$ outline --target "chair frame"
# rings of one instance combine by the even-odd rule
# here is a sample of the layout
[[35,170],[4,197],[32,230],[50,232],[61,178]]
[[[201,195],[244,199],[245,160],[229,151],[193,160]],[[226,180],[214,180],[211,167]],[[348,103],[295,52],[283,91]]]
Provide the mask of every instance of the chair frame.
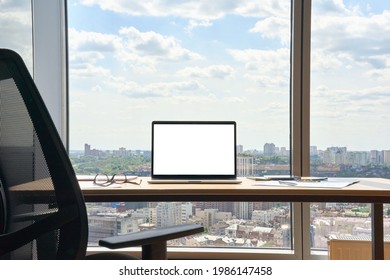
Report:
[[[88,223],[85,202],[69,158],[53,122],[41,96],[22,59],[16,52],[0,48],[0,63],[6,63],[9,72],[14,80],[23,99],[42,148],[53,183],[55,196],[61,198],[57,200],[58,212],[44,215],[36,222],[16,232],[7,232],[8,212],[6,182],[4,182],[0,164],[0,257],[40,237],[48,231],[61,228],[61,232],[57,254],[57,259],[84,259],[86,255],[88,236]],[[167,259],[167,240],[204,232],[203,226],[186,224],[165,228],[160,228],[152,230],[126,234],[127,235],[110,237],[99,241],[99,245],[112,249],[123,248],[133,246],[142,246],[142,252],[143,259]],[[66,234],[71,234],[73,238],[68,238]],[[74,231],[77,231],[77,238]],[[112,258],[116,258],[113,253]]]

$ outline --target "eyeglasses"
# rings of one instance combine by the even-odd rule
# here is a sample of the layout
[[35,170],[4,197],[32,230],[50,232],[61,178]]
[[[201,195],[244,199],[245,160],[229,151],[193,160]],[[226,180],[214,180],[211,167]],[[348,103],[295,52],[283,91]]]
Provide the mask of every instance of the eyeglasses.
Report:
[[93,183],[97,185],[104,186],[108,186],[112,184],[120,184],[129,183],[139,185],[141,184],[142,180],[136,180],[139,178],[136,176],[128,176],[122,173],[117,173],[119,174],[113,174],[111,178],[106,174],[97,174],[94,178]]

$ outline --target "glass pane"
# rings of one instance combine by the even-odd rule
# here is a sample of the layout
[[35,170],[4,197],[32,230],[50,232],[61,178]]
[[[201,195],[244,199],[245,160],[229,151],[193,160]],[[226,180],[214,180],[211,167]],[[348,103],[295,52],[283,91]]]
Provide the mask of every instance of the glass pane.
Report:
[[0,47],[16,51],[23,59],[31,74],[33,69],[32,50],[32,21],[31,0],[18,0],[16,1],[0,1]]
[[[85,175],[125,173],[129,175],[150,176],[151,121],[158,120],[232,120],[237,121],[238,165],[238,176],[259,176],[267,174],[290,174],[289,149],[290,11],[290,1],[164,1],[78,1],[72,0],[68,2],[69,36],[70,98],[70,155],[77,173]],[[291,211],[289,203],[217,202],[171,203],[123,203],[119,202],[112,204],[88,204],[91,229],[97,231],[91,235],[118,234],[156,226],[165,226],[173,223],[196,222],[205,224],[207,232],[204,236],[173,242],[174,245],[212,246],[267,247],[291,248]]]
[[[390,41],[389,30],[390,22],[388,1],[369,1],[355,0],[329,1],[313,1],[312,27],[311,98],[311,175],[333,177],[377,177],[390,178],[390,144],[390,118],[388,112],[390,104],[390,60],[389,49]],[[311,207],[312,231],[312,249],[327,249],[329,240],[334,238],[343,239],[369,240],[371,235],[370,204],[312,203]],[[385,206],[385,224],[389,222],[387,214],[389,206]],[[385,226],[385,235],[389,237],[389,229]]]

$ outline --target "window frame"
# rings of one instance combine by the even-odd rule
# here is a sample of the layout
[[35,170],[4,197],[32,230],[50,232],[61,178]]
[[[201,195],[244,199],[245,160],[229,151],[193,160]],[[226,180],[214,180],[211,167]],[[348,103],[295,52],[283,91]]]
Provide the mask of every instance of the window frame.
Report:
[[33,53],[33,72],[34,80],[48,109],[65,147],[68,151],[68,137],[69,133],[68,126],[69,112],[68,97],[68,72],[67,31],[67,0],[31,0],[32,13]]
[[[68,94],[68,59],[67,36],[67,0],[31,0],[33,17],[33,55],[34,77],[39,89],[67,150],[69,133],[68,126],[69,113]],[[291,0],[291,29],[290,98],[290,146],[291,172],[296,175],[309,176],[310,170],[310,44],[311,22],[311,0]],[[325,257],[310,254],[310,212],[308,203],[291,203],[293,242],[294,252],[281,250],[257,250],[262,253],[243,253],[235,249],[230,252],[226,250],[208,248],[194,249],[189,249],[190,257],[194,258],[194,252],[201,258],[207,256],[212,256],[219,259],[222,254],[228,254],[231,259],[241,258],[266,259],[316,259]],[[187,250],[171,249],[172,254],[177,254],[181,257],[185,257]],[[50,54],[50,60],[46,59]]]

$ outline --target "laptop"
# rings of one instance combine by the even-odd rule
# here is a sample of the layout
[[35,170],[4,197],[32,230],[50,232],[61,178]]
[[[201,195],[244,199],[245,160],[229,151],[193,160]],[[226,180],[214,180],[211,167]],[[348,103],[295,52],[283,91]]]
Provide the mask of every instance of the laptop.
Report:
[[231,121],[152,121],[152,166],[151,179],[148,183],[173,184],[211,184],[242,183],[237,179],[236,168],[236,123]]

